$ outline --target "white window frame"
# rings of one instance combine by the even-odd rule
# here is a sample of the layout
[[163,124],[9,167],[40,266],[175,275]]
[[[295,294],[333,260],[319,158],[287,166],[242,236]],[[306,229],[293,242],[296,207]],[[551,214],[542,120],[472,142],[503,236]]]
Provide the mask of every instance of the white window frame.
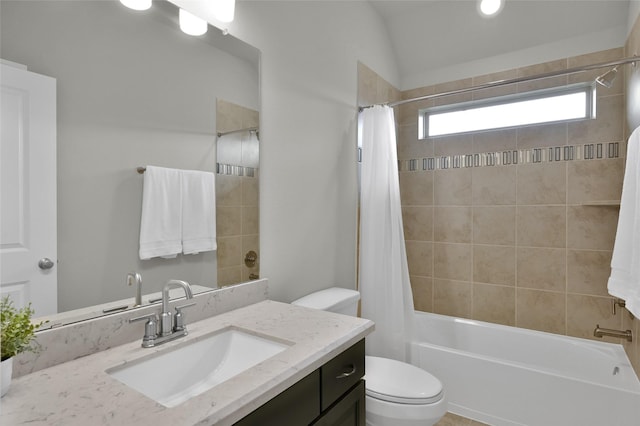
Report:
[[[596,118],[596,88],[594,83],[579,83],[576,84],[509,95],[466,102],[423,109],[419,110],[418,133],[420,139],[434,138],[469,133],[508,128],[512,128],[560,122],[569,122]],[[579,93],[584,93],[586,97],[584,112],[583,116],[572,118],[547,119],[542,121],[527,121],[512,125],[479,127],[470,130],[454,131],[429,136],[429,117],[449,113],[465,113],[487,107],[510,105],[531,101],[551,99]]]

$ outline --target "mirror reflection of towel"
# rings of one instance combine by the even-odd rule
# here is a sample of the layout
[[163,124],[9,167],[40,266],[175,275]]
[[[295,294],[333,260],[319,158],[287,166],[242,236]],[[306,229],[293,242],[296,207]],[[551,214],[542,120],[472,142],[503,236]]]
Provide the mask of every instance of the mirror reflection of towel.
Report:
[[182,175],[180,170],[151,166],[147,166],[144,178],[143,189],[139,255],[141,259],[149,259],[155,257],[174,257],[182,251],[182,217],[181,198],[182,186],[181,181]]
[[192,254],[216,249],[215,196],[215,174],[208,172],[181,170],[151,166],[147,166],[144,179],[140,234],[140,246],[139,253],[140,259],[149,259],[154,257],[173,258],[179,253]]
[[215,192],[215,175],[209,172],[193,171],[183,171],[182,176],[182,250],[184,254],[195,254],[201,252],[216,250]]
[[640,319],[640,126],[634,130],[628,142],[625,171],[618,224],[611,265],[611,275],[608,282],[608,290],[611,295],[625,300],[627,309]]

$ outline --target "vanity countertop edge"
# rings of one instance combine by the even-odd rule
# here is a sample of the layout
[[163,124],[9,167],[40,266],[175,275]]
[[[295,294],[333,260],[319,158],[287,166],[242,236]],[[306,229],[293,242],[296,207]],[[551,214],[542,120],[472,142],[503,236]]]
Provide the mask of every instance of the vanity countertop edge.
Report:
[[[13,380],[9,393],[0,401],[0,423],[9,425],[118,425],[125,424],[148,425],[231,425],[262,405],[372,332],[375,325],[369,320],[305,308],[284,303],[267,300],[202,320],[188,325],[189,336],[153,348],[141,348],[139,340],[32,373]],[[152,400],[110,376],[105,370],[191,341],[195,341],[229,327],[234,327],[294,343],[289,348],[254,367],[175,407],[168,408]]]

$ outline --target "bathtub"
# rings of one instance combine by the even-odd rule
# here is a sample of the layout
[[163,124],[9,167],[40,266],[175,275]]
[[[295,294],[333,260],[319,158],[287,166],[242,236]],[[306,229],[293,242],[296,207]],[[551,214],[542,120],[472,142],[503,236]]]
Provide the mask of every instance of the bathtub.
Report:
[[470,418],[493,425],[562,426],[640,426],[640,384],[621,345],[594,341],[416,311],[415,317],[414,338],[410,343],[411,363],[427,370],[443,382],[449,402],[449,411]]

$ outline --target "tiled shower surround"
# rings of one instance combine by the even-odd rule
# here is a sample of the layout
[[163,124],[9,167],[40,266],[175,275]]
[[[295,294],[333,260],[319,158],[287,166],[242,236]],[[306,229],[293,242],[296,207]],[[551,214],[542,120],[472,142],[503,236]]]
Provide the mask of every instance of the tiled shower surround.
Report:
[[[259,274],[259,204],[258,186],[259,170],[255,169],[251,175],[243,175],[219,173],[216,176],[216,196],[217,200],[216,211],[217,241],[218,245],[217,254],[217,282],[219,287],[240,283],[256,278]],[[217,101],[216,123],[217,131],[222,133],[241,129],[259,127],[259,112],[221,99]],[[244,262],[245,254],[249,251],[254,251],[258,256],[255,266],[251,267],[246,266]]]
[[[623,330],[632,329],[635,341],[631,344],[612,338],[603,339],[624,345],[638,373],[640,369],[638,343],[639,322],[623,309],[612,312],[612,297],[606,292],[618,216],[626,150],[625,81],[621,77],[610,90],[599,85],[597,92],[597,118],[593,120],[513,128],[418,140],[418,110],[429,107],[592,80],[604,70],[599,70],[459,94],[427,101],[409,103],[395,108],[402,208],[407,253],[415,306],[418,310],[592,339],[595,326]],[[630,47],[625,47],[407,91],[400,93],[367,67],[359,63],[359,104],[364,105],[449,91],[493,81],[543,73],[622,58]]]

